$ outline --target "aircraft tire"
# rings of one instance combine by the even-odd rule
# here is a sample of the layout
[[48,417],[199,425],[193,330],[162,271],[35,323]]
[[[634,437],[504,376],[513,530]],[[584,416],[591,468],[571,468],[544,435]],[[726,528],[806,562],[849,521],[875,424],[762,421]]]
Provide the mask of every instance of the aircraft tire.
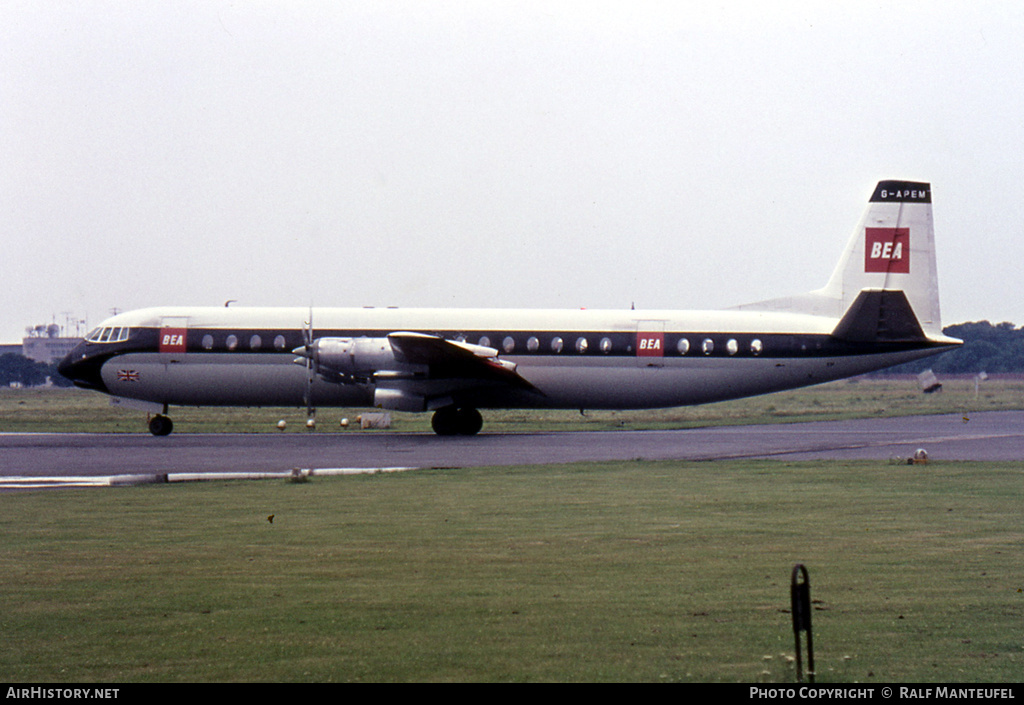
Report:
[[479,412],[474,407],[460,408],[452,406],[439,409],[433,413],[431,422],[432,428],[437,435],[442,436],[465,435],[474,435],[481,430],[483,421]]
[[432,428],[436,435],[443,436],[458,435],[458,411],[455,406],[441,408],[434,412],[431,421]]
[[161,415],[156,415],[149,420],[149,430],[152,435],[160,437],[170,435],[173,430],[173,422],[169,417]]
[[458,409],[459,429],[460,435],[475,435],[481,430],[483,423],[482,416],[478,410],[474,408],[462,408]]

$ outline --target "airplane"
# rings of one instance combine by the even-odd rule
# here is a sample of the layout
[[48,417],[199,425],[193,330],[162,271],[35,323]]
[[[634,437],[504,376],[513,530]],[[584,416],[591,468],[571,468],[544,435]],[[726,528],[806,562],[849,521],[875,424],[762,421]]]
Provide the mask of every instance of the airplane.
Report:
[[941,332],[930,183],[889,180],[877,183],[864,214],[826,285],[816,291],[713,311],[339,308],[187,307],[150,308],[117,314],[93,330],[59,365],[59,372],[80,387],[112,395],[112,402],[150,412],[149,431],[158,437],[172,433],[169,406],[306,406],[311,428],[317,407],[344,406],[433,413],[430,425],[439,436],[474,435],[482,429],[481,409],[509,408],[628,409],[677,407],[763,394],[850,377],[947,351],[963,343]]

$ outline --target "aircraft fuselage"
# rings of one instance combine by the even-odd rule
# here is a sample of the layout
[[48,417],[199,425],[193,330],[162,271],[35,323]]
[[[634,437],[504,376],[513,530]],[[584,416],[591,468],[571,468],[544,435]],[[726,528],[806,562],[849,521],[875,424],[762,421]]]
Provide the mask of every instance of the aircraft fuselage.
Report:
[[[875,370],[940,352],[948,347],[926,341],[857,343],[840,340],[830,335],[838,320],[816,316],[728,311],[691,312],[344,309],[313,310],[316,338],[382,339],[394,331],[410,331],[495,349],[532,388],[493,384],[488,380],[446,391],[442,380],[411,370],[403,384],[413,397],[425,399],[420,411],[432,408],[431,397],[479,408],[571,408],[612,409],[652,408],[697,404],[815,384]],[[311,399],[307,399],[307,369],[297,364],[294,350],[305,345],[309,309],[177,308],[144,310],[125,314],[105,322],[116,342],[83,342],[61,367],[62,373],[84,386],[116,396],[170,405],[277,406],[375,406],[375,389],[387,380],[331,382],[314,375]]]

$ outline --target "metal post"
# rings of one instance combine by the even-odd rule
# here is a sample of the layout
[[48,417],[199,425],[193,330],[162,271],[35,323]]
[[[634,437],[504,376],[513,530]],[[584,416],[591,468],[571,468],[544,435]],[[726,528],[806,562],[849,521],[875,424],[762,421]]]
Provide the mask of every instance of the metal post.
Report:
[[[805,630],[807,634],[808,672],[809,683],[814,683],[814,663],[811,618],[810,584],[808,572],[802,564],[796,564],[793,569],[791,579],[791,608],[795,642],[797,677],[798,682],[803,681],[802,666],[802,654],[800,632]],[[802,582],[797,581],[802,576]]]

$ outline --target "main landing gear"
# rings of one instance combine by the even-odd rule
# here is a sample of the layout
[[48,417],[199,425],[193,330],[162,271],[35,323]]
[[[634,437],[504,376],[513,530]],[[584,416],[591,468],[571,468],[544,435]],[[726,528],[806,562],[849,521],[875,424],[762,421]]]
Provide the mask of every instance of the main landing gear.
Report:
[[162,414],[158,414],[149,419],[149,431],[155,436],[166,436],[172,433],[173,427],[173,421],[168,417]]
[[464,435],[475,435],[481,430],[483,422],[481,414],[474,408],[469,407],[461,408],[454,406],[446,406],[434,412],[431,423],[433,429],[436,434],[441,436]]

